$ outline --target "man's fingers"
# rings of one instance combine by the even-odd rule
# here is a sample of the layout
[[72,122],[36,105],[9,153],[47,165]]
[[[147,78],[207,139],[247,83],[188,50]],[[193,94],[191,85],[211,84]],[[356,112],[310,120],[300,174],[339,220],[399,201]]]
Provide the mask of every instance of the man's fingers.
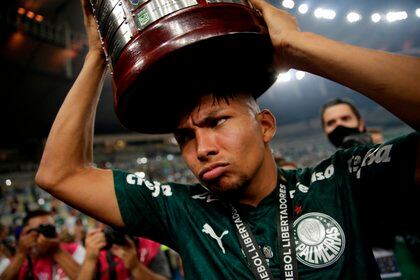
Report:
[[97,228],[98,229],[93,229],[88,231],[87,235],[90,236],[97,234],[97,233],[103,231],[101,229]]
[[19,243],[20,243],[25,246],[35,242],[38,236],[38,233],[34,231],[31,232],[29,232],[21,235]]
[[48,238],[43,235],[44,234],[39,234],[39,236],[37,242],[42,244],[49,245],[59,244],[59,239],[57,238]]
[[99,239],[97,240],[92,241],[91,245],[96,248],[101,249],[101,248],[106,246],[106,241],[104,240]]
[[104,239],[105,237],[101,229],[95,229],[91,230],[87,233],[86,240],[91,240],[99,238],[103,238]]
[[24,234],[25,236],[25,237],[34,239],[38,234],[39,233],[35,231],[31,231],[29,232],[28,232]]
[[93,236],[92,239],[93,241],[97,242],[101,241],[106,242],[106,239],[104,235],[102,234],[97,234]]
[[46,240],[45,236],[43,234],[39,234],[38,241],[39,242],[45,242]]
[[125,238],[129,246],[130,247],[131,247],[135,248],[136,246],[134,242],[131,238]]
[[87,15],[91,15],[93,14],[92,7],[89,0],[80,0],[81,4],[85,14]]
[[89,233],[86,239],[86,243],[92,244],[95,243],[102,241],[102,242],[106,242],[105,236],[101,230],[96,230]]
[[117,245],[113,245],[111,248],[111,250],[112,254],[113,254],[118,257],[122,259],[123,259],[124,250],[119,246]]
[[97,245],[99,248],[102,248],[106,246],[106,241],[99,241]]
[[[36,231],[32,231],[31,230],[33,229],[27,225],[28,226],[25,226],[22,230],[21,234],[22,236],[30,233],[34,233]],[[31,232],[30,232],[28,231],[31,231]]]
[[38,234],[35,232],[29,232],[31,233],[27,234],[27,239],[32,241],[36,239]]
[[254,7],[262,12],[264,8],[268,5],[269,5],[266,1],[262,0],[250,0],[250,1]]

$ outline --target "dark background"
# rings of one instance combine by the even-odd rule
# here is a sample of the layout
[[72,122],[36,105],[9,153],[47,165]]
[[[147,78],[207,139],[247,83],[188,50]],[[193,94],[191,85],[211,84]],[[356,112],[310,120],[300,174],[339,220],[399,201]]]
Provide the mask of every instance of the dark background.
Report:
[[[66,94],[81,68],[86,51],[86,40],[84,33],[79,0],[33,0],[31,1],[3,1],[0,13],[0,52],[1,74],[0,125],[1,129],[0,150],[16,149],[30,157],[38,155],[56,114]],[[413,0],[400,1],[394,0],[369,1],[363,0],[344,1],[319,0],[321,1],[297,1],[295,6],[290,12],[296,15],[302,30],[314,32],[342,41],[366,47],[419,56],[420,52],[420,18],[415,16],[415,10],[420,7],[419,1]],[[306,74],[303,80],[297,81],[294,77],[290,82],[274,84],[260,100],[261,105],[270,108],[276,115],[280,126],[313,119],[318,117],[320,107],[328,100],[337,96],[350,98],[364,111],[380,110],[375,103],[344,87],[316,76]],[[111,82],[109,78],[105,85],[97,115],[96,134],[129,133],[119,123],[113,111]],[[407,20],[391,23],[384,21],[374,24],[369,17],[374,12],[385,13],[391,10],[405,10],[408,14]],[[335,20],[324,20],[315,18],[313,12],[316,7],[333,8],[337,14]],[[42,23],[17,13],[19,6],[43,16]],[[360,22],[349,24],[344,17],[351,10],[359,11],[363,18]],[[304,15],[298,14],[297,7],[303,3],[309,4],[309,12]],[[379,123],[384,126],[398,124],[398,119],[386,116],[387,121]],[[420,78],[420,71],[412,74]],[[277,0],[274,5],[282,6]],[[376,118],[372,118],[371,122],[375,123]]]

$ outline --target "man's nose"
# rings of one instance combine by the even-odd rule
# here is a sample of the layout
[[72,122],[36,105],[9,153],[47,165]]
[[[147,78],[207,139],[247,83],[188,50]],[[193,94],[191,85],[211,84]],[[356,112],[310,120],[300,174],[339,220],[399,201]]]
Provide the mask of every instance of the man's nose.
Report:
[[197,158],[201,161],[206,161],[212,156],[216,155],[218,152],[218,150],[214,135],[205,130],[201,130],[203,131],[197,131],[196,134],[197,148],[196,146],[197,152]]
[[335,125],[335,127],[340,126],[341,124],[341,127],[344,123],[341,119],[337,119],[339,120],[336,120]]
[[341,125],[342,126],[344,125],[343,121],[339,119],[336,119],[334,123],[330,128],[331,131],[333,131],[336,127]]

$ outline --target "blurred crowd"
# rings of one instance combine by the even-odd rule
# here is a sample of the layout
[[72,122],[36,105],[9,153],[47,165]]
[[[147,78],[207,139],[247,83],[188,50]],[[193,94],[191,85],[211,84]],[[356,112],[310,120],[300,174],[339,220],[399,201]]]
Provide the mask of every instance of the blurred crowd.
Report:
[[19,194],[6,202],[10,215],[14,216],[12,223],[0,225],[0,279],[123,279],[182,279],[182,268],[180,259],[176,252],[162,245],[151,240],[132,236],[109,227],[51,197],[45,199],[42,206],[35,203],[27,203],[25,195]]
[[[150,240],[128,235],[106,226],[52,197],[34,184],[32,173],[27,176],[22,176],[20,185],[15,184],[8,188],[2,188],[0,203],[1,214],[0,219],[0,279],[148,279],[183,279],[182,262],[177,253],[163,245]],[[183,183],[193,183],[197,181],[183,162],[179,152],[170,145],[165,145],[163,149],[157,145],[132,146],[125,144],[120,147],[118,143],[109,150],[106,145],[95,149],[96,166],[100,167],[127,170],[139,176],[158,181],[173,181]],[[284,138],[280,140],[275,139],[272,144],[278,166],[287,169],[310,166],[332,154],[335,149],[325,141],[325,137],[321,132],[307,139]],[[384,134],[388,137],[401,131],[386,130]]]

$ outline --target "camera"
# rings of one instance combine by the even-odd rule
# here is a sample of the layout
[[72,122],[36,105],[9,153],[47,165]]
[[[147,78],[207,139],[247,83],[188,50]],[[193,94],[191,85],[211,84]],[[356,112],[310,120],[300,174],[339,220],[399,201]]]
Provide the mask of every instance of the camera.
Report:
[[104,228],[103,232],[105,236],[106,241],[106,245],[103,249],[107,249],[111,248],[113,244],[120,245],[122,246],[127,245],[126,234],[122,232],[116,230],[108,226]]
[[56,228],[54,225],[50,224],[41,224],[36,228],[29,230],[31,231],[35,231],[43,235],[44,237],[49,238],[55,238],[58,236],[57,233]]

